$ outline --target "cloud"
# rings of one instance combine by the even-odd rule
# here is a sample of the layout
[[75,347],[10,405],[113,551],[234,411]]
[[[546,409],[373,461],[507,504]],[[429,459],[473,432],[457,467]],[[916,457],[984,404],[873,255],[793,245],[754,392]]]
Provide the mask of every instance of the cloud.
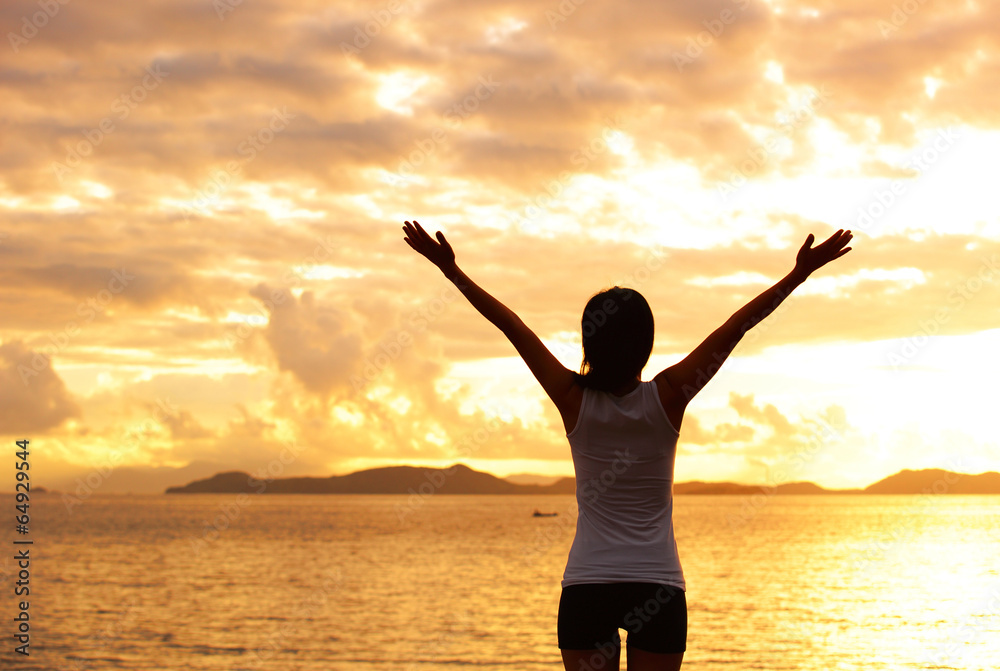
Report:
[[696,415],[691,414],[684,417],[682,425],[683,442],[687,445],[716,445],[720,443],[737,442],[735,441],[745,442],[750,441],[755,435],[755,427],[745,424],[734,424],[726,422],[720,423],[709,430],[705,429]]
[[[723,421],[706,430],[696,411],[687,415],[682,426],[678,458],[678,474],[694,472],[716,472],[714,479],[750,483],[776,484],[781,482],[812,481],[828,486],[841,487],[856,484],[859,460],[872,461],[866,454],[871,452],[872,437],[864,435],[849,423],[843,407],[833,404],[811,413],[792,419],[771,403],[757,403],[754,394],[741,395],[731,391],[727,408],[740,418],[737,423]],[[880,468],[867,476],[875,479],[893,466],[887,462],[877,464]],[[679,481],[686,479],[679,475]]]
[[196,440],[209,437],[213,435],[211,431],[199,424],[190,411],[181,410],[176,414],[167,414],[162,420],[169,428],[171,437],[175,440]]
[[263,335],[276,358],[279,369],[289,371],[311,392],[323,395],[346,389],[349,377],[359,369],[362,339],[352,327],[352,321],[346,312],[333,306],[320,303],[311,291],[305,291],[298,300],[288,290],[273,290],[262,284],[251,290],[251,295],[264,302],[271,316]]
[[[945,121],[992,126],[988,113],[992,76],[981,56],[997,46],[995,7],[925,5],[885,37],[878,23],[892,20],[893,9],[861,2],[783,7],[781,12],[760,3],[717,1],[709,3],[634,3],[627,12],[612,2],[588,2],[554,25],[547,16],[560,7],[506,2],[470,19],[464,6],[405,4],[356,57],[346,58],[339,46],[372,20],[369,15],[301,4],[241,5],[222,20],[202,4],[151,3],[67,6],[0,73],[0,85],[11,93],[7,150],[17,153],[7,183],[38,190],[51,187],[51,166],[106,117],[116,125],[76,175],[112,169],[111,163],[129,162],[134,172],[191,179],[200,167],[231,155],[244,136],[260,127],[271,107],[287,106],[299,115],[282,137],[266,149],[267,159],[248,165],[257,179],[274,181],[295,175],[336,189],[348,170],[373,165],[392,171],[435,127],[447,129],[447,139],[419,170],[426,177],[460,174],[526,191],[570,168],[571,152],[599,132],[603,119],[619,115],[642,140],[639,149],[645,157],[666,156],[696,165],[711,180],[732,169],[755,142],[749,128],[778,128],[780,116],[796,108],[788,99],[791,88],[829,88],[832,100],[814,113],[857,141],[913,142],[922,123]],[[427,81],[411,95],[412,116],[393,113],[377,104],[385,73],[408,72]],[[445,123],[448,111],[465,99],[484,75],[502,84],[454,127]],[[148,67],[161,67],[166,77],[123,117],[113,103],[141,83]],[[30,1],[5,4],[10,25],[38,10]],[[945,82],[933,99],[924,93],[927,75]],[[109,45],[100,62],[89,58],[87,49],[97,42]],[[782,83],[764,77],[769,62],[783,67]],[[63,91],[64,104],[55,110],[47,104],[53,90]],[[265,53],[248,48],[266,37],[276,48]],[[618,164],[605,157],[591,167],[606,173]],[[689,66],[678,68],[677,56],[691,53]],[[726,11],[733,19],[711,32]],[[878,121],[877,139],[865,124]],[[900,107],[910,110],[909,120],[895,113]],[[780,161],[765,170],[782,170]],[[808,140],[795,143],[804,152]]]
[[[364,458],[447,459],[459,454],[463,440],[490,424],[494,408],[468,408],[472,387],[456,387],[451,365],[514,355],[513,347],[462,298],[445,301],[450,284],[401,242],[400,222],[414,217],[447,233],[469,275],[517,312],[542,337],[572,343],[586,299],[613,283],[633,285],[648,298],[657,320],[657,355],[680,358],[765,287],[788,272],[807,233],[823,238],[841,225],[839,210],[822,221],[774,203],[721,205],[705,196],[771,137],[782,141],[750,177],[759,184],[808,175],[837,201],[876,200],[881,178],[904,180],[913,201],[936,194],[897,158],[941,127],[961,127],[970,139],[933,170],[984,185],[993,156],[979,144],[980,165],[957,153],[979,143],[973,129],[996,130],[997,80],[990,56],[1000,45],[1000,8],[980,3],[924,3],[910,13],[860,0],[770,3],[717,0],[564,3],[482,2],[399,3],[399,11],[302,2],[243,2],[220,17],[209,1],[100,2],[67,4],[0,66],[0,309],[11,422],[92,446],[111,445],[125,395],[147,400],[169,396],[183,411],[164,420],[149,459],[189,458],[208,448],[223,461],[242,458],[249,443],[262,459],[290,435],[316,449],[316,468],[339,469]],[[919,217],[912,228],[860,233],[853,253],[815,275],[739,345],[740,356],[791,343],[807,347],[908,337],[932,324],[939,335],[962,335],[997,327],[1000,247],[987,197],[971,215],[955,206],[947,225]],[[777,407],[737,396],[730,409],[741,418],[704,427],[691,416],[684,426],[692,448],[760,446],[762,459],[803,434]],[[543,426],[515,416],[474,448],[484,458],[567,458],[557,414],[545,405]],[[48,366],[24,389],[11,360],[46,352],[59,341],[60,376]],[[14,0],[0,5],[0,22],[15,32],[40,8],[35,0]],[[524,368],[522,396],[546,402]],[[110,291],[113,272],[135,275],[119,293]],[[368,39],[358,53],[343,53],[361,32]],[[270,128],[275,110],[288,110],[288,123]],[[71,432],[62,424],[71,416],[86,420]],[[253,444],[253,430],[270,437]]]
[[787,439],[797,433],[791,422],[779,412],[773,404],[768,404],[762,408],[757,408],[753,402],[753,394],[741,396],[734,392],[730,396],[730,406],[743,418],[770,428],[777,437]]
[[28,348],[21,341],[10,341],[0,345],[0,424],[5,434],[29,438],[46,433],[62,424],[67,420],[81,416],[80,407],[67,389],[63,381],[51,366],[51,357]]

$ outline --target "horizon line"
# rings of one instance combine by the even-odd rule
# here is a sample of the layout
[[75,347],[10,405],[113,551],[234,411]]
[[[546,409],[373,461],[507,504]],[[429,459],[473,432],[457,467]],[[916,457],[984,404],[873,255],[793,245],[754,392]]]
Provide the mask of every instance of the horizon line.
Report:
[[[700,480],[672,481],[676,485],[681,484],[702,483],[712,485],[721,485],[730,484],[739,486],[768,488],[791,484],[811,484],[830,492],[851,491],[861,491],[870,486],[895,475],[908,472],[939,471],[966,476],[976,476],[999,472],[997,471],[985,471],[978,473],[971,473],[956,471],[938,467],[916,468],[907,468],[899,470],[877,479],[864,486],[839,488],[830,488],[809,480],[792,480],[769,484],[765,483],[747,483],[728,480],[715,481],[707,480]],[[410,468],[433,470],[446,470],[459,466],[465,467],[474,472],[487,474],[502,481],[513,476],[501,476],[489,471],[475,469],[461,462],[455,462],[451,466],[443,467],[438,467],[408,464],[404,463],[359,469],[345,473],[325,475],[292,475],[276,479],[309,478],[324,478],[343,477],[357,473],[381,469],[405,467]],[[513,475],[533,476],[547,478],[553,478],[551,484],[567,478],[575,479],[575,475],[552,476],[532,473],[518,473]],[[214,477],[219,474],[236,472],[250,474],[249,472],[234,469],[219,471],[208,478]]]

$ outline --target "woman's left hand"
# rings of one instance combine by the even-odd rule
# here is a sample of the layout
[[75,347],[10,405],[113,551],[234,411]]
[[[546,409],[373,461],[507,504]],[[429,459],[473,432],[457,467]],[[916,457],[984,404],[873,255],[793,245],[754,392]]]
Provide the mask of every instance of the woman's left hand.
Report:
[[451,246],[440,231],[436,232],[437,241],[428,234],[415,219],[413,222],[405,221],[403,229],[406,234],[404,241],[413,249],[425,257],[445,273],[456,267],[455,253]]

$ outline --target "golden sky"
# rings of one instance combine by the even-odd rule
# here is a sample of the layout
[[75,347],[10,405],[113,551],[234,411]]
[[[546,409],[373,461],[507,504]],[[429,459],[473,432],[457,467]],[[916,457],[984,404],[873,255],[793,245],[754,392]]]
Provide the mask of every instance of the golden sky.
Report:
[[35,484],[59,485],[112,467],[129,479],[146,468],[187,468],[171,485],[226,468],[256,470],[280,462],[281,475],[342,473],[383,464],[466,464],[496,473],[573,473],[559,417],[509,343],[401,240],[404,218],[447,232],[464,270],[524,318],[569,368],[579,368],[579,314],[590,295],[617,282],[639,288],[654,309],[658,337],[644,380],[676,361],[753,296],[786,273],[808,232],[823,240],[839,227],[855,230],[854,252],[817,273],[745,341],[687,412],[677,462],[677,480],[814,481],[829,487],[863,486],[903,468],[943,467],[965,472],[1000,470],[992,408],[1000,366],[1000,235],[995,188],[1000,141],[1000,5],[986,2],[691,0],[678,1],[334,2],[235,0],[52,2],[13,0],[0,4],[0,309],[0,434],[33,440]]

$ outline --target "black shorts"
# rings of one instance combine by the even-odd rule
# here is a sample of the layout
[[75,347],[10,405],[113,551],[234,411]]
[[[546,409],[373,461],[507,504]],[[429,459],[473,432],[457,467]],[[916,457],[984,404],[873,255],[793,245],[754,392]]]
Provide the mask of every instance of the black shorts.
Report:
[[620,650],[621,643],[618,628],[628,631],[627,643],[631,647],[652,653],[678,653],[686,651],[687,613],[685,593],[680,587],[651,583],[628,582],[623,583],[589,584],[571,585],[563,588],[558,611],[558,645],[560,649],[577,650]]

